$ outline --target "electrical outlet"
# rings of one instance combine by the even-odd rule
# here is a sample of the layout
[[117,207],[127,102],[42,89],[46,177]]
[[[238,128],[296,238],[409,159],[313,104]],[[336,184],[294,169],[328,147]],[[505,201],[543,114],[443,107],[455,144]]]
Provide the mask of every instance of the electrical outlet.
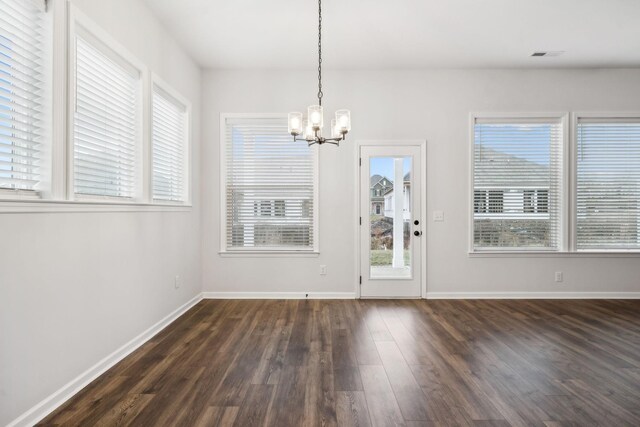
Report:
[[320,265],[320,275],[326,275],[327,273],[327,266],[325,265]]
[[176,275],[175,278],[174,283],[175,289],[179,289],[181,285],[181,280],[179,275]]
[[434,211],[433,214],[433,221],[436,222],[443,222],[444,220],[444,212],[442,211]]
[[563,272],[555,272],[555,282],[563,282]]

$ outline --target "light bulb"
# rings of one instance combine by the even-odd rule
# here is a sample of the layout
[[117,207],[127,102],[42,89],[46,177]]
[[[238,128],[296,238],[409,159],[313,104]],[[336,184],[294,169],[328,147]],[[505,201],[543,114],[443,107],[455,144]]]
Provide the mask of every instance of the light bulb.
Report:
[[300,135],[303,131],[302,124],[302,120],[303,116],[302,113],[297,112],[289,113],[288,125],[289,133],[295,136]]
[[303,128],[302,128],[304,133],[303,135],[305,139],[309,140],[314,138],[314,132],[312,127],[308,120],[303,120]]
[[323,126],[323,111],[322,106],[318,105],[313,105],[308,107],[308,115],[309,121],[314,130],[320,130]]
[[332,119],[331,124],[331,137],[334,138],[339,138],[342,136],[339,125],[336,123],[336,119]]
[[345,109],[339,110],[335,112],[336,120],[342,133],[347,133],[351,130],[350,111]]

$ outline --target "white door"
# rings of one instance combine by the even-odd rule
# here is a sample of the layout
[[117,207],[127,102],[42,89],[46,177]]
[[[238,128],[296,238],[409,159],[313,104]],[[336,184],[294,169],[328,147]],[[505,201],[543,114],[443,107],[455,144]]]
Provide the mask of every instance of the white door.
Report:
[[417,298],[421,296],[422,232],[421,199],[422,195],[421,182],[421,145],[396,145],[370,146],[362,145],[360,149],[360,208],[361,222],[360,235],[361,297],[392,297]]

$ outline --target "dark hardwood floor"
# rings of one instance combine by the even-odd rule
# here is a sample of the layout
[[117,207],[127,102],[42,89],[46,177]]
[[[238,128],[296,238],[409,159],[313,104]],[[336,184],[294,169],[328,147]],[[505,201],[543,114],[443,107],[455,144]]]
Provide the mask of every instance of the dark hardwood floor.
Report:
[[509,425],[564,426],[640,426],[640,301],[493,301],[349,300],[339,301],[207,300],[200,303],[142,347],[97,379],[47,418],[41,425],[230,426],[313,426],[330,425],[353,426],[505,426]]

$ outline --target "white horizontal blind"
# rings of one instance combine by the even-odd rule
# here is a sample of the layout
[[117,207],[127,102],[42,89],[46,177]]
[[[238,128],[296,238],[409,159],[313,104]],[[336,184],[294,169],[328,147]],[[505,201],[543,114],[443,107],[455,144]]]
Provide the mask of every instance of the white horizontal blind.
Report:
[[152,108],[152,175],[153,199],[164,201],[185,201],[186,159],[186,119],[186,108],[155,85],[154,84]]
[[473,207],[473,231],[474,249],[497,249],[558,250],[560,245],[563,125],[559,119],[523,119],[476,119],[474,128]]
[[315,235],[314,224],[316,151],[303,142],[294,142],[288,132],[286,119],[248,118],[227,118],[225,125],[226,207],[226,233],[227,249],[313,250]]
[[578,250],[640,249],[640,117],[629,119],[613,119],[579,118],[577,125],[577,142],[576,245]]
[[74,150],[74,185],[76,194],[125,198],[133,198],[136,188],[137,158],[140,116],[139,109],[139,74],[125,68],[107,55],[87,39],[78,35],[75,41],[76,48],[75,81]]
[[24,0],[0,0],[0,188],[5,189],[35,191],[40,189],[42,168],[45,125],[45,68],[45,41],[49,36],[44,8],[44,1]]

